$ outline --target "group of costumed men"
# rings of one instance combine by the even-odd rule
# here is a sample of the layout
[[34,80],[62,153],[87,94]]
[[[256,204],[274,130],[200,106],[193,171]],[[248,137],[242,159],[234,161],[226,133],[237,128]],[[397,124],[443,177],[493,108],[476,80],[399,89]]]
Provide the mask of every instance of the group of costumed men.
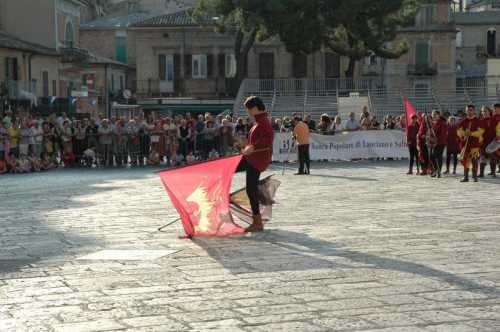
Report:
[[446,170],[444,174],[450,173],[450,164],[453,160],[452,174],[456,174],[458,159],[464,166],[464,176],[461,182],[469,182],[470,171],[472,168],[472,178],[476,182],[485,175],[485,170],[488,163],[490,167],[490,176],[496,177],[496,169],[500,162],[500,104],[494,104],[494,111],[484,107],[479,117],[475,105],[468,105],[466,112],[461,118],[450,117],[446,120],[439,111],[433,111],[432,114],[414,115],[407,129],[407,141],[410,152],[410,162],[408,174],[413,174],[413,166],[417,165],[417,174],[440,178],[442,173],[443,163],[443,155],[446,148]]

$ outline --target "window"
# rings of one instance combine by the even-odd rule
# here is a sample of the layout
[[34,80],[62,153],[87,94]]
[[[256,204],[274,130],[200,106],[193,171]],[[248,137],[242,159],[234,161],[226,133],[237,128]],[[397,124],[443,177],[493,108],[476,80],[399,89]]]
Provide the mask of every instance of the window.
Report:
[[74,46],[74,37],[73,26],[70,20],[66,23],[65,32],[65,47],[69,48],[73,48]]
[[374,66],[378,64],[378,60],[376,55],[373,54],[365,58],[365,64],[367,65]]
[[494,28],[490,28],[487,33],[487,54],[491,56],[495,56],[496,52],[496,31]]
[[173,82],[174,78],[174,60],[172,55],[159,54],[159,77],[161,81],[164,81]]
[[195,79],[206,79],[207,77],[207,56],[205,55],[193,55],[192,58],[192,77]]
[[124,78],[121,74],[120,76],[120,91],[123,91],[124,89]]
[[417,42],[416,46],[415,59],[415,64],[418,66],[427,66],[429,63],[429,46],[428,42]]
[[5,61],[5,75],[8,80],[18,81],[18,63],[17,58],[6,58]]
[[166,57],[166,77],[167,81],[172,82],[173,82],[174,78],[174,62],[172,54]]
[[56,80],[52,80],[52,96],[56,96],[58,95],[57,92],[57,82]]
[[116,60],[123,63],[127,63],[127,41],[126,37],[118,36],[115,38],[116,52]]
[[228,78],[232,78],[236,76],[236,70],[237,72],[236,64],[236,60],[234,54],[226,54],[225,57],[225,77]]

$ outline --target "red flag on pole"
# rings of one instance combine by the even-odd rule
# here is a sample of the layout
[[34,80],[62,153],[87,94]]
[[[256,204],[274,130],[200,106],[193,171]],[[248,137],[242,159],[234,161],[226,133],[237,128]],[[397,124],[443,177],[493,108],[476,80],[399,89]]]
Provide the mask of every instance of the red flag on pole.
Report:
[[413,124],[412,118],[414,114],[415,115],[417,116],[419,121],[421,122],[421,117],[420,113],[417,112],[414,107],[409,100],[405,99],[404,102],[406,122],[406,130],[407,130],[409,126]]
[[160,172],[160,177],[173,204],[180,215],[187,237],[216,236],[224,236],[244,233],[244,229],[234,223],[229,207],[230,199],[229,192],[233,176],[243,156],[239,155],[234,157],[224,158]]

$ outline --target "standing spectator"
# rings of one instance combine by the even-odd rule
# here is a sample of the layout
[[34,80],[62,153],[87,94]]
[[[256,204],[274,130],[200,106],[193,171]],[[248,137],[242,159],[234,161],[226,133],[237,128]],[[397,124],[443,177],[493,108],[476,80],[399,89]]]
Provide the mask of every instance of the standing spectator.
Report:
[[293,118],[294,126],[293,135],[297,141],[298,147],[299,171],[295,175],[310,175],[310,157],[309,153],[310,141],[310,133],[308,125],[301,121],[300,117],[297,116]]
[[164,131],[165,139],[165,153],[167,160],[167,162],[170,166],[171,162],[171,157],[173,153],[176,148],[177,134],[177,126],[172,122],[170,118],[167,117],[165,120],[165,123],[163,127]]
[[394,118],[393,119],[392,115],[388,115],[385,117],[384,124],[384,130],[394,130],[396,126],[396,124]]
[[291,132],[293,130],[293,126],[291,121],[289,117],[285,117],[284,116],[282,125],[280,129],[280,132],[285,133]]
[[187,154],[189,149],[189,145],[191,134],[191,128],[187,125],[187,121],[184,119],[182,119],[179,128],[178,126],[178,131],[177,135],[179,143],[178,154],[182,155],[185,158]]
[[80,165],[82,160],[83,154],[83,153],[87,148],[87,130],[86,123],[84,122],[78,121],[76,122],[75,135],[75,160],[78,166],[79,165]]
[[370,130],[380,130],[380,125],[379,121],[375,118],[377,117],[373,117],[370,123]]
[[[8,139],[7,130],[6,130],[2,121],[0,121],[0,162],[5,168],[6,170],[5,160],[7,147]],[[0,171],[1,173],[1,168]]]
[[225,119],[222,122],[222,126],[219,130],[219,146],[220,156],[228,156],[231,154],[234,144],[234,140],[233,129],[230,125],[230,124],[229,120]]
[[348,131],[357,131],[361,128],[358,122],[355,118],[355,114],[356,113],[352,112],[350,113],[349,114],[349,119],[345,122],[344,127],[345,130]]
[[205,119],[203,115],[199,115],[196,123],[194,128],[195,138],[195,152],[198,156],[203,154],[204,148],[204,143],[205,145],[204,139]]
[[145,159],[149,157],[150,145],[151,139],[150,141],[149,131],[150,125],[148,125],[147,121],[142,120],[140,125],[139,128],[140,147],[139,156],[139,163],[141,166],[145,165]]
[[91,119],[86,129],[87,144],[89,147],[92,146],[97,147],[98,145],[98,126],[95,119]]
[[209,157],[210,152],[215,149],[216,149],[216,130],[214,122],[210,119],[206,122],[206,126],[203,132],[205,141],[205,149],[203,158],[205,159]]
[[108,166],[112,165],[111,153],[112,135],[112,131],[109,125],[109,119],[103,119],[100,126],[98,130],[99,138],[100,151],[101,165]]
[[7,128],[7,132],[9,141],[9,155],[11,155],[18,159],[19,155],[19,135],[20,137],[19,128],[19,120],[15,120],[11,122],[11,126]]
[[43,158],[42,157],[43,131],[40,121],[34,121],[32,122],[31,133],[31,140],[30,144],[32,148],[32,152],[35,157],[39,159]]
[[31,131],[29,126],[28,125],[28,119],[24,118],[21,122],[21,127],[19,131],[19,153],[20,157],[24,157],[25,158],[28,156],[29,152],[29,148],[31,137]]
[[135,119],[130,119],[127,130],[128,138],[128,150],[130,157],[132,166],[135,166],[139,164],[140,146],[139,126]]
[[125,166],[128,164],[127,145],[127,132],[124,126],[124,120],[121,119],[116,122],[115,127],[113,131],[113,136],[114,140],[113,145],[113,150],[117,166],[122,167],[120,166]]
[[[272,123],[272,128],[274,132],[280,132],[282,124],[282,120],[280,118],[276,118]],[[248,124],[247,126],[247,133],[248,131]]]
[[62,147],[64,151],[72,151],[73,149],[72,143],[73,135],[73,129],[71,128],[70,121],[68,120],[64,120],[62,128],[60,130],[60,136],[62,143]]
[[43,141],[44,159],[49,159],[53,162],[55,158],[54,154],[55,150],[55,129],[49,122],[45,122],[42,127],[43,133]]
[[236,146],[239,148],[243,149],[247,144],[247,138],[248,134],[247,127],[244,123],[244,122],[243,118],[238,118],[236,123],[235,130],[235,135]]

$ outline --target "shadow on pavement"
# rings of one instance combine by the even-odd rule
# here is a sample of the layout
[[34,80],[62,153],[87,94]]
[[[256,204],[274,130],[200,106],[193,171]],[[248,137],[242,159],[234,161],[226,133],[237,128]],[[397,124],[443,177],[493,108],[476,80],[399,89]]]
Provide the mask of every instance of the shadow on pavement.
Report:
[[445,271],[438,270],[425,265],[392,258],[387,258],[363,252],[337,248],[335,243],[316,239],[303,233],[281,230],[270,230],[263,233],[250,236],[229,238],[223,239],[223,244],[218,246],[219,239],[199,238],[192,241],[204,249],[208,254],[229,270],[233,270],[237,273],[241,273],[241,267],[248,267],[248,273],[313,270],[322,269],[345,268],[351,269],[360,268],[370,268],[397,271],[411,274],[425,278],[433,278],[468,291],[490,295],[500,296],[500,288],[482,285],[476,282]]

